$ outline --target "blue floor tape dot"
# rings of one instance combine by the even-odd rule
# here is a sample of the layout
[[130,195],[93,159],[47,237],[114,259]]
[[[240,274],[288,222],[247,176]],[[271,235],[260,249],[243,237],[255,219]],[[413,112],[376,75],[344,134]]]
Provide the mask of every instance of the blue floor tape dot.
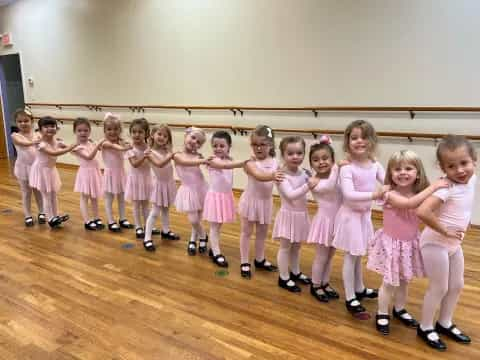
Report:
[[124,243],[126,244],[122,244],[122,248],[125,249],[130,249],[134,247],[134,244],[130,243]]

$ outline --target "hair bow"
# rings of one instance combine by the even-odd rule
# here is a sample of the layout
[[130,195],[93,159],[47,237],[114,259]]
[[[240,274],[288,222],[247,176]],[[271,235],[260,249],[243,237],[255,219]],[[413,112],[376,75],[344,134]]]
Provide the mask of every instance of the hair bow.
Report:
[[331,145],[332,143],[332,139],[327,135],[321,135],[319,140],[319,144],[324,144]]

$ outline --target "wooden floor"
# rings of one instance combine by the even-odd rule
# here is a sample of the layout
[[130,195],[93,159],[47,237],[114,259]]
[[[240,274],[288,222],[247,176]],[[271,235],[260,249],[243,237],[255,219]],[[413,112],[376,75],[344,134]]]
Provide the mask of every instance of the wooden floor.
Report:
[[[71,221],[62,229],[52,231],[46,225],[24,228],[19,189],[6,160],[0,162],[0,359],[300,359],[429,359],[435,356],[444,359],[480,359],[480,269],[479,230],[468,233],[464,246],[466,260],[465,287],[454,320],[474,339],[471,345],[459,345],[447,340],[448,350],[444,355],[430,349],[417,339],[415,332],[392,320],[391,335],[384,337],[375,332],[373,321],[357,321],[345,311],[341,278],[342,254],[336,256],[331,284],[341,292],[342,299],[325,304],[317,302],[305,286],[301,294],[291,294],[277,287],[277,274],[258,273],[250,280],[242,279],[239,274],[238,223],[224,227],[222,234],[222,249],[231,264],[228,273],[220,271],[205,255],[190,257],[186,255],[186,240],[190,233],[185,216],[171,211],[172,228],[181,234],[182,240],[178,242],[158,241],[157,253],[146,253],[131,231],[117,235],[109,232],[85,232],[79,213],[78,194],[72,193],[74,170],[60,169],[63,185],[59,199],[61,210],[71,214]],[[411,284],[409,310],[418,317],[426,283],[423,279]],[[302,270],[309,274],[313,255],[312,248],[305,246],[302,250]],[[378,286],[381,278],[370,272],[364,272],[368,286]],[[277,245],[268,239],[267,257],[275,261]],[[371,300],[364,303],[374,313],[377,304]]]

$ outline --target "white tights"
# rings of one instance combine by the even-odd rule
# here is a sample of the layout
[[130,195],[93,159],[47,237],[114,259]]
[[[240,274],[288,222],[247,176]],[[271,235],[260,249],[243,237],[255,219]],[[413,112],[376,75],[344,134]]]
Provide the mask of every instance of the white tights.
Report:
[[210,226],[209,230],[209,234],[210,246],[213,252],[214,257],[215,256],[219,254],[221,254],[220,246],[219,241],[220,243],[220,231],[222,224],[223,223],[210,222],[209,225]]
[[277,260],[279,271],[280,277],[282,280],[286,280],[290,279],[289,266],[293,274],[300,274],[300,253],[301,243],[291,243],[289,239],[279,238],[280,242],[280,246],[277,255]]
[[51,192],[47,193],[41,192],[45,213],[48,220],[51,220],[53,217],[58,215],[57,202],[57,193],[55,192]]
[[316,252],[312,267],[312,283],[317,286],[325,285],[325,284],[329,283],[330,276],[332,265],[332,260],[336,249],[332,247],[328,247],[318,244],[316,247]]
[[196,242],[197,237],[201,239],[205,239],[205,231],[202,226],[201,223],[202,213],[201,211],[198,211],[194,212],[189,212],[187,213],[188,219],[191,224],[192,228],[191,238],[190,241],[192,241]]
[[109,192],[105,192],[105,205],[107,216],[108,224],[111,224],[115,222],[112,209],[114,196],[116,195],[118,204],[119,216],[120,220],[122,220],[126,218],[125,211],[125,206],[124,193],[122,193],[114,194]]
[[28,180],[20,180],[19,183],[22,196],[22,206],[25,218],[32,216],[31,211],[31,196],[33,191],[33,193],[36,201],[37,207],[39,213],[44,213],[42,196],[40,192],[36,189],[32,189],[29,185]]
[[[147,200],[133,200],[132,202],[133,206],[133,210],[135,226],[137,228],[143,228],[146,223],[147,219],[149,216],[149,201]],[[142,219],[142,215],[143,217],[143,222]]]
[[425,295],[422,311],[421,328],[424,330],[432,329],[436,310],[440,306],[438,322],[445,327],[450,327],[452,323],[453,314],[457,304],[459,297],[464,285],[464,260],[462,248],[460,246],[453,254],[449,254],[448,249],[442,246],[433,244],[429,244],[424,246],[421,250],[422,255],[427,276],[429,280],[429,286]]
[[356,297],[355,292],[362,292],[365,288],[363,281],[362,266],[361,260],[361,256],[354,256],[349,253],[345,252],[342,273],[343,278],[345,293],[345,297],[347,301],[348,301]]
[[155,222],[161,211],[162,219],[162,231],[167,234],[170,230],[169,225],[169,207],[161,207],[156,205],[152,205],[152,207],[148,217],[146,221],[145,236],[145,241],[150,241],[152,234],[152,229],[154,228]]
[[[98,211],[98,202],[97,198],[93,198],[88,195],[82,193],[80,197],[80,209],[82,217],[83,217],[84,223],[88,223],[89,221],[94,220],[99,218]],[[91,217],[89,216],[88,203],[89,199],[91,204],[92,215]]]
[[268,224],[261,224],[257,222],[252,222],[245,218],[241,218],[241,222],[240,245],[241,263],[249,263],[249,254],[250,240],[253,230],[254,224],[256,227],[255,250],[255,258],[257,261],[261,261],[265,259],[265,243],[267,235],[268,229]]
[[408,283],[404,281],[400,281],[400,286],[395,286],[383,282],[379,290],[378,301],[378,314],[389,315],[389,306],[392,295],[394,298],[394,308],[397,310],[401,310],[405,308],[408,292]]

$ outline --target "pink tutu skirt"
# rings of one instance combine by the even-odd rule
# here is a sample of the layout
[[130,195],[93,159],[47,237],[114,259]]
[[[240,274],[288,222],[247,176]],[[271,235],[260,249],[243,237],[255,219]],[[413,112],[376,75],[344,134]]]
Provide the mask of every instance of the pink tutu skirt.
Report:
[[307,243],[313,243],[323,245],[327,247],[332,246],[334,230],[334,221],[331,217],[327,216],[323,213],[317,213],[314,217],[311,224],[307,239]]
[[235,207],[234,200],[232,192],[225,193],[219,192],[208,191],[205,198],[204,204],[203,215],[203,219],[210,222],[221,223],[227,223],[235,221]]
[[207,190],[207,184],[205,183],[200,185],[189,187],[191,186],[182,185],[178,188],[175,200],[175,206],[177,211],[182,212],[193,212],[202,211]]
[[20,162],[17,160],[15,163],[14,170],[14,174],[16,178],[20,181],[27,181],[29,180],[29,176],[31,169],[31,164],[27,164]]
[[271,197],[267,199],[257,199],[253,198],[245,192],[243,192],[240,198],[238,209],[241,217],[245,218],[249,221],[253,222],[257,222],[261,224],[270,224],[272,219],[272,214],[273,202]]
[[309,217],[307,211],[293,211],[282,208],[276,214],[272,235],[274,239],[282,238],[289,239],[293,243],[305,242],[308,236],[310,223]]
[[125,192],[125,172],[123,168],[105,168],[103,176],[103,187],[104,191],[110,193],[115,194],[119,194]]
[[420,233],[414,240],[400,240],[392,238],[384,232],[384,229],[379,229],[375,234],[374,238],[369,242],[369,253],[367,267],[369,269],[383,275],[383,281],[388,284],[395,286],[399,286],[401,281],[409,281],[414,277],[425,277],[423,262],[420,250],[419,240]]
[[130,173],[127,177],[125,189],[125,199],[128,201],[139,201],[150,200],[152,189],[152,182],[150,172],[148,175],[138,174],[134,174]]
[[34,163],[31,168],[29,178],[29,183],[31,187],[36,189],[43,193],[58,192],[61,187],[61,182],[60,177],[58,171],[56,167],[44,167],[40,166]]
[[373,237],[374,233],[371,217],[371,211],[357,211],[342,205],[339,210],[335,218],[334,231],[334,238],[332,243],[333,247],[343,250],[355,256],[362,256],[366,254],[369,240]]
[[174,180],[165,182],[154,181],[150,198],[150,201],[157,206],[162,207],[168,207],[173,204],[174,204],[175,200],[176,192],[176,186]]
[[74,191],[90,196],[92,198],[98,198],[102,197],[103,193],[102,181],[102,177],[101,173],[99,169],[94,167],[79,167],[76,177],[74,187]]

